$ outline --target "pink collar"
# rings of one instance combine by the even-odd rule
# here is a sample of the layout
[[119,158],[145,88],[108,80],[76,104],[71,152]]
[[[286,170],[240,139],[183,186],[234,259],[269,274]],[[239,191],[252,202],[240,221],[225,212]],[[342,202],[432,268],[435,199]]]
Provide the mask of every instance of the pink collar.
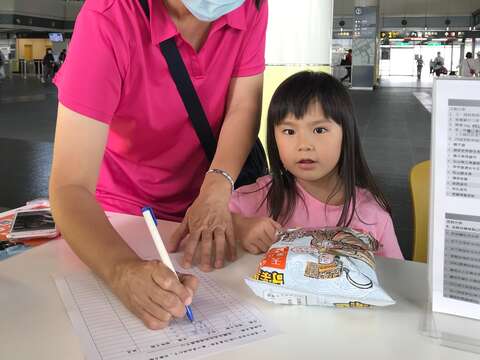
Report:
[[[150,10],[151,8],[150,24],[151,38],[152,44],[156,45],[169,38],[176,36],[179,32],[169,15],[165,6],[162,0],[149,0]],[[224,26],[227,25],[235,29],[242,30],[246,30],[246,16],[245,14],[246,8],[245,4],[213,22],[210,31],[211,34],[220,29]]]

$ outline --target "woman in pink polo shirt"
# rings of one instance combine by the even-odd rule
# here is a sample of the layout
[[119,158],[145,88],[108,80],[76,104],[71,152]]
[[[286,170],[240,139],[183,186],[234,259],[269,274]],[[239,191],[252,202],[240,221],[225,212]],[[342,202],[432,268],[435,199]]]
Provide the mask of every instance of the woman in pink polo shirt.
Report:
[[[232,188],[227,174],[236,179],[258,132],[263,78],[267,5],[265,0],[149,0],[150,20],[145,15],[138,0],[87,0],[77,18],[68,58],[55,79],[59,95],[59,104],[50,189],[50,196],[53,213],[64,236],[79,257],[106,281],[127,307],[153,329],[164,327],[173,316],[178,317],[185,315],[185,304],[190,303],[197,284],[196,279],[190,276],[183,276],[180,283],[169,270],[160,263],[141,261],[125,243],[106,218],[104,210],[140,215],[141,206],[151,205],[159,218],[183,222],[173,241],[172,248],[185,236],[190,254],[200,252],[202,269],[207,271],[214,267],[223,267],[224,253],[235,259],[235,243],[228,206]],[[218,143],[213,163],[209,163],[190,121],[158,45],[168,38],[174,38]],[[210,167],[224,172],[211,172],[205,175]],[[188,257],[184,264],[190,267],[192,259]]]

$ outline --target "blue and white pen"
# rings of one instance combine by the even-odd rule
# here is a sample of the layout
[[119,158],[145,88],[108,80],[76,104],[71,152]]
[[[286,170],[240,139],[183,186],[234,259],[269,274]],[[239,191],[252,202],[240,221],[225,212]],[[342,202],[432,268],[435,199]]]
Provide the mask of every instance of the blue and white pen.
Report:
[[[142,213],[146,223],[154,242],[156,248],[164,265],[168,267],[175,275],[178,280],[178,276],[174,268],[170,258],[163,242],[157,228],[157,222],[152,209],[148,207],[142,208]],[[194,321],[193,313],[191,307],[188,305],[186,305],[186,314],[189,320],[192,322]]]

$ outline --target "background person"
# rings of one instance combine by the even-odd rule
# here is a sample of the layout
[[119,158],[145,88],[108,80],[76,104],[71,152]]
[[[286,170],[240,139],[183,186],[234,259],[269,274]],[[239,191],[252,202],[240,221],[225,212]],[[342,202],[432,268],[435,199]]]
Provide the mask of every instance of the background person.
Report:
[[441,74],[445,74],[447,72],[444,66],[444,58],[442,57],[440,52],[438,52],[437,55],[434,60],[434,71],[437,77],[440,77]]
[[460,76],[465,77],[474,77],[477,73],[475,61],[473,58],[473,54],[471,52],[467,52],[465,56],[465,59],[462,60],[460,64]]
[[347,74],[341,79],[341,83],[342,82],[348,79],[349,82],[351,82],[351,76],[352,58],[352,49],[349,49],[347,55],[346,53],[345,62],[345,69],[347,70]]
[[2,80],[6,78],[5,66],[6,64],[6,59],[2,51],[0,49],[0,80]]
[[46,82],[51,80],[54,74],[55,66],[55,60],[53,54],[52,49],[48,48],[42,62],[43,66],[43,75],[42,82]]
[[477,58],[475,60],[475,67],[477,74],[477,76],[480,76],[480,51],[478,52],[477,53]]
[[[182,276],[180,283],[168,268],[156,261],[143,261],[132,251],[107,220],[104,210],[140,215],[141,206],[151,206],[158,218],[183,222],[175,238],[166,244],[172,251],[185,236],[185,253],[200,255],[201,270],[223,267],[225,255],[232,261],[237,256],[231,216],[228,206],[232,190],[229,178],[219,173],[206,173],[209,168],[221,169],[235,181],[257,136],[261,109],[266,29],[268,16],[267,1],[247,0],[202,1],[186,0],[151,1],[149,22],[137,0],[112,1],[104,0],[87,0],[78,15],[67,58],[55,80],[60,95],[50,186],[50,199],[55,220],[72,249],[113,291],[125,305],[151,329],[165,328],[171,318],[183,316],[197,286],[197,280],[191,276]],[[159,46],[163,41],[173,38],[185,63],[218,143],[213,162],[208,161],[173,81]],[[183,266],[191,266],[191,259],[185,257]]]
[[61,67],[65,61],[66,57],[66,49],[63,49],[59,55],[59,66]]
[[416,58],[417,68],[417,79],[420,80],[421,80],[421,76],[423,68],[424,62],[422,55],[420,55]]

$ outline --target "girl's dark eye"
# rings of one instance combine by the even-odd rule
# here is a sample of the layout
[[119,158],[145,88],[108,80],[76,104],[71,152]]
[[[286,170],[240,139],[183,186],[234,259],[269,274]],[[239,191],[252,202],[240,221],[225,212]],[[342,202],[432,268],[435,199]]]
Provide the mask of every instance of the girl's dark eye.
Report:
[[296,132],[292,129],[285,129],[281,131],[283,132],[283,133],[287,135],[292,135]]
[[322,134],[328,131],[327,130],[326,128],[318,127],[314,129],[314,133],[318,134]]

